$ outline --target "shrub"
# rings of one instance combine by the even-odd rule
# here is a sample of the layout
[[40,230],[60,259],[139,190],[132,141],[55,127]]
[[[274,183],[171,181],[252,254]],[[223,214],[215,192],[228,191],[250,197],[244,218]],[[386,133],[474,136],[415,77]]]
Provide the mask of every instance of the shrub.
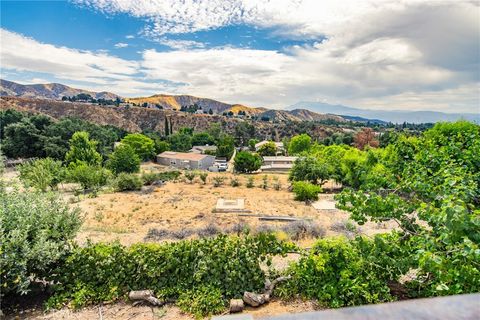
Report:
[[203,171],[199,173],[199,176],[204,185],[207,183],[208,172],[207,174],[207,172],[203,172]]
[[298,240],[310,237],[315,238],[320,238],[324,237],[326,233],[325,229],[316,223],[311,221],[299,220],[300,221],[295,221],[288,224],[281,229],[288,234],[292,240]]
[[170,235],[170,231],[166,229],[162,229],[150,228],[147,233],[147,234],[144,239],[145,241],[154,240],[161,240],[169,237]]
[[273,186],[274,190],[278,191],[281,190],[282,184],[281,186],[281,182],[280,182],[278,177],[276,176],[274,176],[273,179],[274,183],[273,181]]
[[101,165],[102,161],[102,156],[98,153],[96,149],[97,145],[97,141],[91,140],[88,132],[83,131],[79,131],[74,133],[69,141],[70,148],[65,157],[65,161],[67,164],[81,162],[85,163],[92,166],[97,166]]
[[262,187],[264,190],[268,189],[268,176],[266,175],[265,174],[262,178]]
[[67,176],[69,181],[79,183],[83,190],[91,190],[95,195],[99,189],[106,184],[111,175],[109,171],[99,166],[95,166],[89,165],[85,163],[80,162],[75,164],[71,163],[68,169]]
[[329,307],[340,307],[382,302],[392,300],[389,289],[385,281],[377,275],[377,270],[364,257],[356,242],[350,242],[344,238],[323,239],[318,241],[309,253],[303,255],[298,262],[292,265],[286,273],[293,277],[278,288],[277,293],[283,297],[292,297],[299,295],[307,299],[316,299],[321,303]]
[[138,175],[129,173],[120,173],[115,180],[115,189],[118,191],[131,191],[140,190],[143,185],[143,183],[141,179]]
[[173,231],[170,233],[172,238],[180,240],[187,238],[194,234],[194,231],[189,229],[184,228],[176,231]]
[[247,188],[253,188],[254,186],[254,178],[252,177],[248,177],[248,179],[246,185]]
[[220,313],[227,308],[220,289],[210,286],[200,286],[200,287],[190,290],[181,293],[177,301],[178,307],[184,312],[192,314],[198,319]]
[[262,162],[262,158],[257,154],[253,154],[249,152],[243,151],[241,151],[236,154],[234,161],[234,167],[237,172],[246,173],[250,173],[258,170],[261,166]]
[[240,183],[238,178],[236,177],[232,177],[230,181],[230,186],[235,187],[241,186],[240,185]]
[[275,156],[277,151],[277,149],[276,145],[273,141],[269,141],[261,146],[258,151],[259,155],[264,156]]
[[223,185],[224,183],[225,178],[222,176],[215,176],[212,178],[213,182],[213,186],[215,187],[219,187]]
[[1,267],[0,274],[2,294],[23,294],[27,292],[33,279],[43,278],[48,281],[52,280],[52,268],[63,256],[68,250],[68,242],[73,239],[81,224],[78,209],[70,209],[68,205],[55,195],[50,193],[45,194],[32,192],[22,193],[15,190],[9,193],[1,192],[0,197],[2,205],[0,212],[0,238],[1,248],[0,263]]
[[190,183],[193,183],[194,178],[195,180],[196,174],[194,171],[186,171],[184,174],[184,175]]
[[143,173],[141,177],[145,185],[151,185],[159,181],[164,181],[175,180],[179,177],[181,173],[178,171],[167,171],[163,172],[147,172]]
[[206,226],[205,227],[198,230],[197,233],[199,237],[209,237],[214,236],[220,233],[221,233],[221,231],[215,224],[211,223]]
[[62,165],[61,161],[56,161],[50,158],[46,158],[44,159],[39,159],[19,166],[20,179],[26,187],[31,187],[44,192],[49,188],[53,190],[57,188],[58,184],[65,178],[65,169]]
[[121,144],[115,148],[114,152],[110,155],[106,165],[114,174],[118,174],[122,172],[131,173],[139,172],[140,168],[140,159],[133,148],[129,145],[125,144]]
[[295,200],[309,202],[314,200],[318,200],[318,194],[322,191],[322,187],[303,181],[293,182],[293,191],[295,194]]

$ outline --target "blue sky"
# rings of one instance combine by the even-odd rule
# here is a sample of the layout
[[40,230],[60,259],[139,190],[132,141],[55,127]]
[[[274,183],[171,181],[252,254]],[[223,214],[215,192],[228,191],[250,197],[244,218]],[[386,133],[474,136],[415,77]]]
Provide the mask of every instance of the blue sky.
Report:
[[2,78],[23,83],[57,82],[94,90],[107,90],[126,96],[152,95],[157,93],[190,94],[208,97],[232,103],[281,108],[299,101],[321,101],[367,108],[479,112],[479,7],[475,2],[379,1],[346,1],[320,2],[312,0],[257,1],[247,0],[200,0],[196,1],[150,0],[133,2],[125,0],[76,0],[72,1],[1,1],[0,69]]

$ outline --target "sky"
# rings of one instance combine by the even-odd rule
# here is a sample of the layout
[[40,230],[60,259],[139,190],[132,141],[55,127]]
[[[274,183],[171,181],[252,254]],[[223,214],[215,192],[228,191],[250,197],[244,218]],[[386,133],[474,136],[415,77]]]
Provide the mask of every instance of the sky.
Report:
[[95,91],[110,91],[125,97],[146,96],[160,93],[187,94],[257,107],[284,108],[300,101],[315,101],[371,109],[430,110],[448,112],[480,112],[480,1],[358,0],[196,0],[145,0],[1,1],[0,66],[1,78],[25,84],[55,82]]

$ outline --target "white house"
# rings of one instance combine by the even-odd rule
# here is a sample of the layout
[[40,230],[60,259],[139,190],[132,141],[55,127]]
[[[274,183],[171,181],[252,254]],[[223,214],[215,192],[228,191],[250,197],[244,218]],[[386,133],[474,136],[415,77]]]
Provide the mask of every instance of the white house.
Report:
[[210,155],[201,154],[195,153],[187,153],[179,152],[165,151],[157,156],[157,162],[164,165],[171,166],[181,169],[197,169],[206,170],[210,167],[215,163],[215,157]]
[[292,168],[295,161],[298,157],[290,156],[266,156],[264,157],[263,158],[263,165],[261,166],[261,170],[264,171],[279,171],[281,172],[288,171]]

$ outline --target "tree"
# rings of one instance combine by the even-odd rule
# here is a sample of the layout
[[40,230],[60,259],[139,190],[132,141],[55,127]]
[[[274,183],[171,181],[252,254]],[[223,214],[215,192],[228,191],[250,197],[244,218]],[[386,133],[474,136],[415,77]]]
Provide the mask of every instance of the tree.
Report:
[[155,154],[155,145],[154,141],[150,138],[142,134],[138,133],[132,133],[134,134],[129,134],[122,139],[120,143],[131,146],[140,159],[144,161],[147,161],[153,158]]
[[302,134],[300,135],[294,136],[290,141],[288,148],[288,153],[291,155],[295,155],[305,151],[308,151],[311,145],[311,137],[306,134]]
[[83,190],[90,190],[93,192],[94,196],[102,186],[106,185],[107,182],[111,175],[109,171],[97,165],[90,165],[85,162],[77,162],[71,164],[68,169],[67,178],[72,182],[79,183]]
[[65,162],[68,164],[73,163],[82,162],[86,164],[96,166],[101,165],[102,161],[102,156],[97,152],[96,148],[97,142],[89,139],[89,133],[83,131],[75,132],[72,137],[69,141],[70,148],[65,157]]
[[362,128],[362,130],[357,133],[354,138],[354,144],[358,149],[362,150],[367,146],[373,147],[377,147],[379,146],[379,142],[376,138],[373,129],[369,128]]
[[235,147],[234,144],[234,140],[232,136],[228,135],[223,135],[218,141],[216,147],[217,145],[217,149],[216,153],[217,157],[223,157],[229,160],[232,156],[234,152]]
[[257,139],[249,139],[248,144],[250,151],[255,151],[255,145],[260,141]]
[[277,152],[277,148],[274,142],[273,141],[269,141],[261,146],[258,151],[258,153],[262,156],[275,156]]
[[222,127],[220,123],[214,122],[213,124],[212,122],[207,130],[207,131],[213,138],[215,141],[216,142],[219,140],[222,134]]
[[318,195],[321,191],[322,193],[322,188],[320,186],[304,181],[297,181],[293,183],[293,187],[292,191],[294,192],[295,196],[295,200],[300,201],[310,202],[316,200],[318,200]]
[[330,177],[330,171],[327,163],[321,160],[311,156],[301,157],[295,160],[294,164],[289,174],[289,181],[308,181],[312,183],[321,185],[325,183]]
[[234,167],[237,172],[248,173],[250,173],[258,170],[261,166],[262,162],[262,158],[257,154],[253,154],[249,152],[243,151],[241,151],[236,154],[234,161]]
[[32,187],[40,191],[45,192],[49,187],[53,190],[56,189],[58,184],[65,178],[65,171],[61,161],[56,161],[50,158],[43,158],[45,159],[40,159],[21,165],[18,167],[20,175],[19,176],[20,179],[26,187]]
[[139,172],[141,160],[132,147],[128,145],[121,144],[115,148],[114,152],[110,155],[106,165],[113,173],[117,175],[122,172],[130,173]]
[[181,152],[185,152],[191,149],[192,147],[192,136],[188,134],[178,132],[174,134],[169,136],[168,139],[169,142],[172,150]]
[[247,122],[241,122],[235,126],[235,131],[234,135],[235,141],[237,146],[245,146],[249,140],[255,137],[255,127],[251,124]]
[[6,156],[12,158],[20,158],[41,157],[45,154],[43,154],[40,142],[40,131],[30,122],[28,118],[23,118],[20,122],[12,123],[5,127],[4,138],[2,142],[2,149]]
[[37,279],[52,280],[52,276],[55,265],[68,251],[68,244],[75,236],[81,224],[79,209],[73,209],[58,196],[51,193],[21,192],[15,191],[11,192],[0,192],[0,200],[2,204],[2,210],[0,210],[0,240],[2,253],[0,257],[0,277],[2,285],[2,294],[24,294],[29,291],[31,282]]
[[192,145],[197,146],[209,145],[213,145],[215,142],[212,136],[206,132],[201,132],[203,133],[197,133],[193,134],[192,139]]

